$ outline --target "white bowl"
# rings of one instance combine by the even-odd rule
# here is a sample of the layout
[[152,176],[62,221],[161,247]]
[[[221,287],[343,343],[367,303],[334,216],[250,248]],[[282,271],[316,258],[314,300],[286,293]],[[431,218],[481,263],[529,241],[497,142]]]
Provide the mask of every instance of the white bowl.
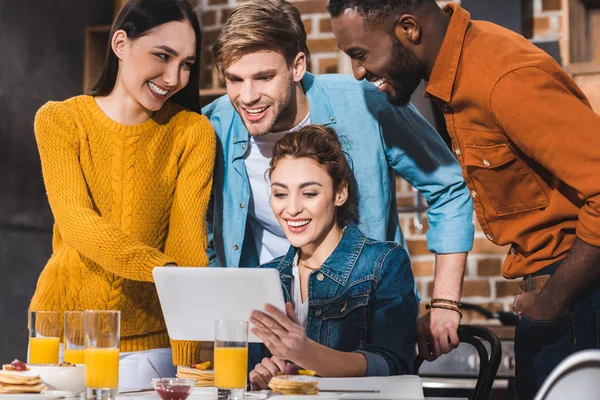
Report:
[[85,390],[85,365],[66,366],[44,365],[29,365],[31,371],[40,375],[40,377],[49,390],[55,390],[69,392],[72,397]]

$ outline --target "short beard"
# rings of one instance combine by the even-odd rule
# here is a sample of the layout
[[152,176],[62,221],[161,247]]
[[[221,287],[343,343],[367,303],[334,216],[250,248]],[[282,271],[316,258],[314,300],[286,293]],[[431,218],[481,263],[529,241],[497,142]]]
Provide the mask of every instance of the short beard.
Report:
[[289,113],[292,106],[292,100],[295,93],[295,85],[291,84],[288,88],[283,98],[277,103],[275,103],[270,106],[275,113],[270,121],[262,122],[266,125],[262,129],[259,124],[251,124],[247,125],[247,122],[243,117],[242,120],[248,131],[251,136],[261,136],[272,132],[275,125],[285,116]]
[[412,95],[416,90],[425,74],[425,67],[413,52],[405,46],[392,33],[392,59],[390,68],[388,72],[391,82],[389,82],[396,92],[392,95],[388,94],[387,98],[390,103],[397,106],[406,106],[410,101]]

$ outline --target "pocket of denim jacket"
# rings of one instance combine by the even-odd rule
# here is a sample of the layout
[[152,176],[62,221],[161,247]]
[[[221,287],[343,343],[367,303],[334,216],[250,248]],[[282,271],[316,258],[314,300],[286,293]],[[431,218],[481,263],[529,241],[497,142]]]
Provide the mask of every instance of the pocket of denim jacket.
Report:
[[499,216],[507,215],[530,211],[547,207],[549,203],[548,199],[542,188],[525,162],[506,144],[499,144],[490,146],[465,145],[463,153],[467,174],[472,181],[479,196],[486,196],[493,208]]
[[341,299],[327,306],[322,314],[323,320],[334,319],[339,319],[343,318],[356,309],[362,307],[367,306],[369,301],[369,292],[364,292],[366,293],[357,294],[345,299]]

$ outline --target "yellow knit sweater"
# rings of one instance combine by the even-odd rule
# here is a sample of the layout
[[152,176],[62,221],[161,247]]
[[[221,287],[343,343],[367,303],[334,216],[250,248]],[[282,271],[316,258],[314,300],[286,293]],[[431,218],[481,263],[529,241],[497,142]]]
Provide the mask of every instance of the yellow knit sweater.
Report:
[[[121,351],[138,351],[169,346],[169,340],[153,280],[152,269],[172,262],[182,266],[207,266],[207,237],[205,219],[211,190],[216,140],[214,132],[206,117],[168,103],[150,120],[134,126],[120,125],[105,115],[91,96],[78,96],[62,102],[49,102],[38,111],[35,120],[35,133],[41,158],[43,175],[49,201],[55,219],[52,255],[40,276],[30,306],[32,310],[121,310]],[[200,343],[172,341],[173,358],[175,365],[188,365],[199,357]]]

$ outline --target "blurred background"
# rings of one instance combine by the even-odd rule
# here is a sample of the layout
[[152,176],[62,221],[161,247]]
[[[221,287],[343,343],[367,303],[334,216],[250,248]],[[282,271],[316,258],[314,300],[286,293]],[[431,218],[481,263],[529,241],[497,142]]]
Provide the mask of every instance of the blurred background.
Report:
[[[47,204],[32,127],[36,110],[48,100],[62,100],[84,93],[94,83],[106,49],[110,25],[116,12],[123,4],[123,0],[0,0],[0,48],[3,52],[0,71],[0,328],[0,361],[4,363],[15,358],[25,359],[27,346],[26,311],[38,277],[50,254],[53,218]],[[600,113],[600,0],[461,0],[460,4],[470,12],[472,18],[492,21],[521,34],[546,51],[574,78],[588,96],[596,111]],[[495,246],[478,230],[474,249],[469,258],[462,299],[491,311],[509,311],[517,282],[504,280],[500,275],[500,267],[507,249]],[[423,201],[406,182],[398,179],[397,198],[401,219],[413,260],[413,268],[422,297],[428,301],[433,279],[433,255],[427,251],[424,233],[427,229]],[[325,0],[292,0],[302,13],[312,54],[311,70],[316,73],[350,73],[348,58],[339,52],[331,30]],[[210,48],[228,14],[241,0],[191,0],[196,8],[204,30],[201,79],[203,102],[207,103],[225,92],[212,66]],[[446,139],[443,119],[418,89],[413,102]],[[477,312],[466,312],[465,321],[498,324]]]

